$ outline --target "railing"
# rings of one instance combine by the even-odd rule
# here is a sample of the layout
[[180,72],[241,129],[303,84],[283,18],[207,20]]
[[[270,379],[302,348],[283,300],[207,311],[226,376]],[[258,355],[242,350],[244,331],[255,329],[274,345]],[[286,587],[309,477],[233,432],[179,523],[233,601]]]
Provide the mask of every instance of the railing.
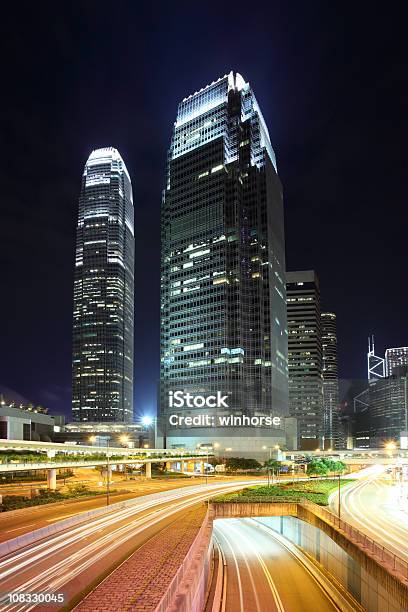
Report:
[[330,511],[308,500],[302,500],[301,505],[310,510],[325,522],[347,535],[350,540],[366,551],[383,565],[392,570],[397,574],[408,581],[408,562],[400,557],[365,534]]

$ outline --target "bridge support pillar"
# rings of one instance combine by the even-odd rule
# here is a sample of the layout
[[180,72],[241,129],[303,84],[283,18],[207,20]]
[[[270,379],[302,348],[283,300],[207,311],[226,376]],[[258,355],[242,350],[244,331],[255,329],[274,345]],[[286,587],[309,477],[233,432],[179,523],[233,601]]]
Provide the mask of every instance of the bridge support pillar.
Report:
[[205,473],[205,466],[204,461],[201,461],[200,464],[200,473],[203,474]]
[[184,462],[182,459],[180,466],[180,470],[182,473],[186,471],[187,471],[186,466],[185,460]]
[[47,470],[47,484],[48,490],[53,491],[55,491],[57,487],[56,478],[56,468],[52,468]]
[[145,475],[147,479],[151,479],[152,478],[151,463],[146,463],[145,466]]
[[166,471],[170,471],[171,469],[171,462],[167,461],[165,465]]

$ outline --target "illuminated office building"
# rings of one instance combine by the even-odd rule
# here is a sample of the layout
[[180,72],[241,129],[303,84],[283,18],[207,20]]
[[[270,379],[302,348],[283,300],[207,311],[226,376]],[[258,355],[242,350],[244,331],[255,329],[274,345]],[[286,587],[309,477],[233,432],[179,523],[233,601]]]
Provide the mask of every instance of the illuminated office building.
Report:
[[318,448],[322,445],[324,438],[323,393],[323,365],[320,296],[319,280],[314,270],[287,272],[287,314],[288,336],[289,392],[289,406],[291,416],[297,418],[298,443],[300,449],[311,450]]
[[335,448],[344,447],[345,443],[343,436],[342,428],[339,419],[339,389],[338,370],[337,347],[336,314],[330,312],[321,312],[322,353],[323,400],[324,436],[324,443],[326,448]]
[[[170,445],[179,442],[180,430],[169,433],[167,416],[169,411],[168,391],[173,390],[208,395],[219,391],[228,396],[228,412],[237,415],[275,414],[284,417],[287,412],[287,353],[285,265],[282,189],[277,173],[276,161],[265,122],[250,85],[237,73],[231,72],[180,102],[168,157],[167,173],[162,208],[161,356],[160,418],[164,442]],[[189,430],[196,441],[208,442],[209,430]],[[285,432],[257,431],[255,435],[282,436]],[[222,407],[208,412],[213,416],[223,411]],[[202,411],[194,409],[178,411],[190,414]],[[221,436],[220,430],[213,431],[213,436]]]
[[84,169],[79,204],[77,232],[74,290],[73,342],[73,391],[72,408],[74,421],[91,422],[130,422],[133,418],[133,338],[134,316],[134,215],[131,182],[125,163],[116,149],[109,147],[95,150],[89,156]]
[[399,347],[397,348],[390,348],[386,350],[385,355],[385,367],[387,376],[393,376],[394,370],[398,370],[402,366],[408,366],[408,347]]

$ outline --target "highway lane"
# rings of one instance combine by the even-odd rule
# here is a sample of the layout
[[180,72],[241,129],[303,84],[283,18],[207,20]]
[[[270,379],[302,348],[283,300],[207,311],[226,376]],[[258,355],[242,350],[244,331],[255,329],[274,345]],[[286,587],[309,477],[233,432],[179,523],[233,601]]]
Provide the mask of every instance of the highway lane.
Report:
[[[63,502],[32,507],[14,512],[0,513],[0,543],[33,530],[45,527],[59,520],[106,505],[106,495],[101,495],[90,498],[69,500]],[[111,504],[156,492],[170,490],[183,487],[192,487],[205,482],[205,478],[194,476],[193,478],[151,479],[132,481],[116,481],[111,487]],[[243,477],[235,476],[218,476],[212,479],[217,483],[241,481]],[[251,485],[262,484],[263,480],[257,476],[245,477]],[[281,478],[280,482],[288,481],[288,478]],[[119,490],[126,490],[128,493],[120,493]]]
[[272,530],[261,528],[253,519],[219,519],[214,522],[214,531],[215,537],[225,557],[227,574],[226,585],[225,612],[317,612],[329,612],[339,609],[313,576],[305,567],[282,543]]
[[[0,542],[22,535],[27,532],[44,527],[69,516],[82,513],[106,505],[106,495],[100,495],[89,498],[69,500],[59,503],[32,507],[14,512],[0,513]],[[157,492],[171,490],[184,487],[189,487],[206,482],[204,478],[185,479],[181,478],[164,480],[158,479],[149,479],[138,481],[128,481],[116,482],[111,488],[111,504]],[[217,482],[223,482],[227,479],[217,477]],[[126,493],[115,492],[115,489],[126,490]]]
[[[131,507],[112,511],[107,515],[93,519],[85,524],[73,527],[0,559],[0,581],[2,594],[14,592],[24,593],[64,593],[65,603],[73,601],[96,584],[119,563],[159,530],[181,516],[183,511],[217,493],[223,493],[248,485],[254,481],[245,481],[238,482],[211,483],[158,493],[138,498]],[[25,604],[10,604],[2,603],[1,611],[34,609],[35,605]],[[62,605],[52,605],[45,608],[50,611],[61,609]]]
[[[408,503],[406,497],[406,493],[400,484],[394,484],[389,478],[385,477],[385,466],[373,466],[362,473],[361,478],[354,484],[347,486],[341,493],[341,517],[377,542],[408,562]],[[333,512],[337,514],[338,510],[338,497],[336,493],[330,497],[330,506]]]

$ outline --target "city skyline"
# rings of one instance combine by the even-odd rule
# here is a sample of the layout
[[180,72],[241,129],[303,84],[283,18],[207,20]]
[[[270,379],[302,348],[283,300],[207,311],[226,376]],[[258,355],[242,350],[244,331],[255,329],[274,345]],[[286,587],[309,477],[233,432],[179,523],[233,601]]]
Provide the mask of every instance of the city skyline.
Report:
[[[367,334],[374,331],[380,347],[405,345],[403,296],[398,299],[392,288],[399,285],[399,266],[404,256],[403,223],[395,224],[393,220],[404,216],[404,193],[401,167],[403,135],[395,132],[400,110],[397,93],[400,86],[397,64],[403,56],[399,51],[394,22],[381,18],[382,38],[376,37],[374,16],[369,16],[373,34],[363,43],[359,33],[368,16],[354,10],[352,23],[342,14],[332,23],[333,11],[322,6],[297,9],[305,31],[299,33],[288,7],[277,19],[269,20],[267,12],[261,27],[248,24],[247,34],[252,50],[251,56],[233,44],[233,37],[218,24],[210,22],[215,44],[207,49],[205,62],[195,54],[193,40],[205,45],[210,18],[190,13],[199,25],[194,34],[185,33],[193,53],[188,57],[181,41],[173,45],[173,55],[144,60],[143,50],[161,41],[143,36],[137,42],[138,70],[133,70],[134,54],[117,62],[106,53],[106,43],[121,48],[122,37],[130,51],[135,14],[130,10],[128,24],[118,39],[103,16],[84,9],[81,17],[95,35],[91,42],[77,36],[75,8],[61,28],[57,16],[49,28],[38,24],[47,54],[37,49],[30,24],[42,14],[40,8],[22,25],[22,44],[11,26],[3,39],[20,70],[5,69],[9,95],[2,102],[14,130],[5,130],[7,158],[2,166],[4,247],[2,251],[3,288],[8,298],[2,300],[4,361],[1,383],[56,412],[69,412],[71,392],[70,382],[72,275],[79,170],[91,149],[112,144],[123,154],[131,174],[137,176],[138,192],[135,201],[139,240],[135,258],[148,264],[139,266],[136,281],[142,292],[136,304],[136,336],[144,349],[134,360],[140,377],[135,386],[136,412],[154,412],[158,377],[159,265],[159,209],[167,147],[175,105],[183,91],[194,91],[217,74],[223,74],[229,66],[251,76],[279,158],[279,172],[284,183],[288,270],[315,267],[326,289],[323,308],[337,311],[340,377],[365,377],[364,353]],[[373,182],[371,151],[381,150],[382,171]],[[99,59],[104,56],[115,87],[107,87],[99,67]],[[372,266],[372,249],[377,239],[387,256]],[[31,94],[33,114],[25,117],[23,102]],[[137,95],[140,83],[154,74],[142,97]],[[36,79],[25,78],[23,92],[20,77],[30,67]],[[50,91],[46,73],[56,74],[56,87]],[[325,34],[329,22],[337,34],[330,43]],[[97,104],[89,86],[90,80],[100,93]],[[138,18],[143,23],[149,22],[150,12],[142,11]],[[30,165],[20,161],[23,148],[30,157]],[[388,216],[384,202],[391,201],[393,214]],[[229,15],[232,32],[239,18]],[[166,8],[157,18],[166,21],[169,17]],[[314,45],[304,45],[313,31]],[[379,293],[377,284],[378,274],[384,282]],[[366,83],[375,83],[376,97]],[[305,64],[322,68],[304,71]],[[51,291],[47,273],[55,280]],[[367,71],[364,79],[359,78],[363,66]],[[92,119],[83,111],[92,107]],[[78,50],[71,40],[80,38]],[[37,273],[46,266],[47,275]],[[44,67],[39,74],[37,61]],[[278,31],[287,33],[284,41]]]
[[406,261],[406,157],[408,92],[406,26],[402,6],[266,0],[251,6],[239,0],[213,4],[150,2],[43,2],[5,3],[1,18],[2,71],[0,173],[0,542],[1,610],[192,612],[259,612],[408,611],[408,349]]

